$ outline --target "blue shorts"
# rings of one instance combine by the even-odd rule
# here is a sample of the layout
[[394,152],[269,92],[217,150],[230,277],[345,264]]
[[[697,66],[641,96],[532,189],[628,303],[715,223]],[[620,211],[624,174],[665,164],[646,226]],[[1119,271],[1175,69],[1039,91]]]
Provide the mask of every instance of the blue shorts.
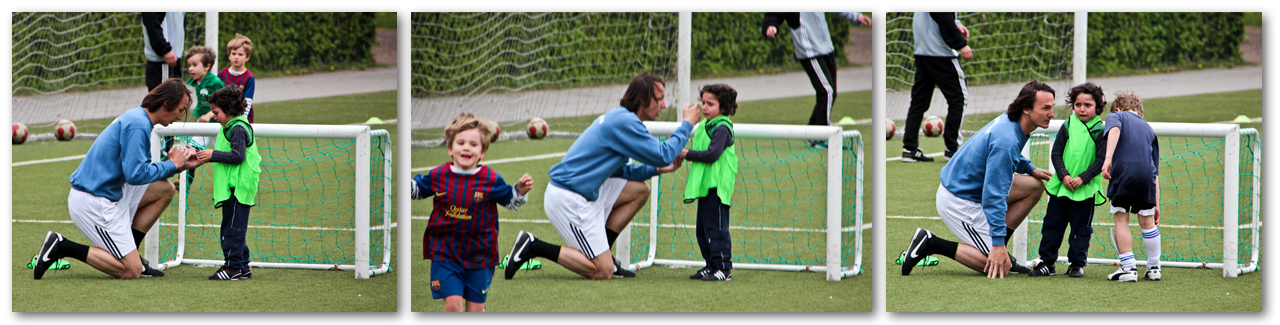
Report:
[[434,299],[442,299],[449,296],[461,295],[468,302],[482,303],[486,301],[488,292],[495,270],[494,268],[465,269],[458,263],[443,261],[432,261],[430,273],[430,288]]

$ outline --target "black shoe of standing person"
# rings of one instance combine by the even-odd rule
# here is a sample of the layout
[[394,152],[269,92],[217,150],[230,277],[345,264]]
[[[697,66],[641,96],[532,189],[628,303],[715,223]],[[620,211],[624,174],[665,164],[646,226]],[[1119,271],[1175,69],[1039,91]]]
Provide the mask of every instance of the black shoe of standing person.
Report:
[[904,162],[933,162],[934,158],[929,157],[924,154],[920,149],[911,150],[903,149],[902,160]]

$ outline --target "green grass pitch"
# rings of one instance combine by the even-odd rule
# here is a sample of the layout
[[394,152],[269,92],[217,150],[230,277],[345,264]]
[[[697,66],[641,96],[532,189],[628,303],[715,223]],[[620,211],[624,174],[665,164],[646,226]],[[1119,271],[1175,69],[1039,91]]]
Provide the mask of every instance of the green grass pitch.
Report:
[[[821,273],[747,270],[735,270],[733,282],[706,283],[686,278],[697,269],[656,266],[639,270],[637,278],[589,281],[545,259],[541,270],[522,271],[512,280],[503,280],[501,268],[491,286],[486,306],[487,310],[501,312],[542,311],[563,312],[635,312],[652,311],[675,312],[747,311],[846,312],[870,312],[872,295],[870,255],[864,255],[863,275],[845,278],[838,282],[826,281]],[[534,177],[536,183],[529,202],[518,211],[501,210],[499,249],[505,256],[519,230],[528,231],[552,243],[562,243],[542,212],[542,196],[545,190],[547,171],[561,160],[557,157],[544,159],[490,165],[510,181],[526,173]],[[812,109],[813,96],[803,96],[783,99],[741,102],[734,123],[805,124]],[[428,285],[430,262],[420,258],[422,246],[420,237],[425,229],[425,218],[431,212],[431,200],[413,201],[413,249],[412,312],[437,312],[443,310],[443,300],[433,300]],[[571,139],[532,139],[494,142],[484,161],[533,156],[566,151],[572,143]],[[869,91],[841,94],[832,111],[832,121],[848,116],[858,120],[871,118],[871,96]],[[413,168],[434,167],[449,160],[444,147],[413,149]],[[859,131],[866,137],[872,131],[869,123],[844,128]],[[871,252],[871,230],[865,230],[863,240],[864,250]],[[752,232],[734,231],[735,240],[751,240]],[[864,152],[870,153],[874,138],[864,138]],[[681,241],[673,250],[696,252],[696,246],[683,247]],[[733,215],[732,223],[757,216]],[[871,223],[869,207],[864,210],[864,223]],[[874,178],[866,180],[865,191],[870,190]],[[811,244],[809,238],[800,238],[803,247]],[[414,133],[441,134],[437,129]],[[692,237],[692,230],[674,230]],[[552,130],[576,132],[586,128],[582,126],[574,130]],[[767,236],[761,232],[753,232],[757,238]],[[747,252],[751,254],[774,254],[770,252]],[[852,235],[845,235],[843,240],[852,241]],[[763,213],[757,218],[767,218],[768,213]],[[735,195],[735,201],[747,196]],[[641,233],[633,229],[633,237]],[[678,197],[672,199],[680,206]]]
[[[253,280],[231,282],[206,280],[217,269],[184,265],[167,270],[165,277],[118,281],[79,261],[68,259],[72,266],[69,270],[48,271],[42,280],[32,280],[32,271],[25,267],[31,256],[35,255],[46,231],[58,231],[72,241],[89,243],[70,221],[66,211],[67,179],[81,161],[77,159],[13,167],[14,179],[12,253],[13,312],[395,312],[397,308],[397,262],[393,255],[391,272],[365,280],[355,280],[352,272],[273,269],[255,268]],[[396,96],[394,91],[376,93],[257,104],[258,123],[321,124],[344,124],[361,123],[374,116],[386,119],[396,116]],[[45,141],[13,146],[13,162],[20,162],[83,155],[92,143],[91,139],[67,142]],[[254,230],[255,223],[267,214],[256,206],[250,221],[250,248],[288,254],[267,244],[253,242],[254,237],[274,240],[290,236],[289,230]],[[216,238],[200,237],[189,231],[189,239],[203,246],[203,258],[222,259]],[[81,133],[99,133],[112,119],[76,121]],[[221,217],[219,210],[202,223],[212,223],[214,227],[205,229],[215,236]],[[386,129],[394,140],[396,125],[374,125],[373,129]],[[210,176],[201,174],[194,186],[207,187]],[[197,254],[193,244],[188,244],[188,254]],[[299,220],[280,220],[279,223],[303,223]],[[324,209],[343,209],[342,203]],[[262,185],[274,184],[264,177]],[[176,211],[174,203],[166,213]],[[33,133],[50,131],[36,128]],[[260,195],[260,202],[269,199]],[[203,167],[197,171],[211,172]]]
[[[889,160],[886,164],[886,237],[885,241],[886,305],[889,312],[1111,312],[1135,311],[1150,312],[1221,312],[1262,310],[1262,272],[1245,273],[1236,278],[1223,278],[1221,270],[1164,267],[1162,282],[1140,280],[1136,283],[1113,283],[1105,279],[1116,267],[1104,265],[1089,265],[1084,278],[1067,278],[1065,264],[1057,264],[1059,275],[1039,278],[1016,274],[1002,280],[990,280],[952,260],[940,256],[939,266],[916,267],[910,276],[901,276],[900,265],[892,263],[907,246],[915,229],[923,227],[946,239],[956,239],[938,217],[931,198],[917,204],[918,198],[934,196],[939,183],[938,174],[945,163],[906,163]],[[1233,120],[1237,115],[1262,116],[1262,90],[1247,91],[1144,100],[1146,120],[1154,122],[1189,122],[1198,123]],[[1188,219],[1177,224],[1186,228],[1162,228],[1162,260],[1179,257],[1177,252],[1217,239],[1199,250],[1221,250],[1221,231],[1209,229],[1201,237],[1185,236],[1192,229],[1209,227],[1222,213],[1219,205],[1213,218]],[[1110,227],[1111,217],[1103,212],[1095,215],[1091,254],[1115,254],[1108,241],[1096,239]],[[1187,200],[1183,213],[1201,211],[1211,215],[1215,212],[1211,202],[1222,203],[1219,195]],[[1028,249],[1033,257],[1038,246],[1040,224],[1034,221],[1043,216],[1043,200],[1025,225],[1032,239]],[[1162,138],[1162,146],[1179,145],[1174,152],[1161,152],[1163,158],[1188,154],[1189,150],[1179,146],[1184,142],[1198,143],[1200,139],[1175,139],[1167,141]],[[966,115],[965,129],[975,131],[999,114]],[[944,149],[940,140],[922,137],[921,149],[928,153],[940,152]],[[900,157],[901,138],[896,137],[886,142],[886,157]],[[1180,183],[1193,179],[1191,175],[1174,176],[1181,171],[1161,169],[1162,177],[1176,177]],[[1166,191],[1162,196],[1162,215],[1167,201],[1180,200],[1179,194]],[[1140,260],[1146,260],[1140,241],[1136,240],[1134,248]],[[1261,123],[1244,123],[1241,128],[1261,128]],[[1042,168],[1048,167],[1047,159],[1032,160]],[[1058,119],[1065,117],[1065,108],[1057,107]],[[1065,257],[1067,246],[1064,242],[1059,254]],[[1178,222],[1163,217],[1162,225]]]

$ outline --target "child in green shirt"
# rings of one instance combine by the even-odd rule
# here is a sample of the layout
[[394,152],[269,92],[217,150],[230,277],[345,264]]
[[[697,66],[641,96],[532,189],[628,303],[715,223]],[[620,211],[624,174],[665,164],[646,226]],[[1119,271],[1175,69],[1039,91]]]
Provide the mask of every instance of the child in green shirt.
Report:
[[731,281],[732,257],[729,224],[730,201],[732,197],[738,165],[734,147],[733,124],[729,117],[736,113],[736,90],[724,84],[711,84],[703,87],[700,91],[702,103],[701,111],[705,120],[694,127],[694,133],[690,140],[691,148],[683,150],[680,156],[691,162],[689,166],[690,171],[684,199],[686,204],[698,200],[696,233],[701,253],[707,265],[689,278],[707,281]]
[[250,253],[245,240],[250,209],[255,203],[261,169],[261,159],[254,139],[252,127],[243,115],[246,105],[243,94],[236,87],[226,87],[216,91],[209,96],[211,112],[216,120],[223,125],[217,136],[216,148],[200,151],[196,157],[202,162],[215,162],[214,169],[215,178],[213,199],[215,208],[221,207],[223,216],[221,228],[221,245],[226,260],[224,266],[208,278],[212,280],[237,280],[252,279],[249,264]]

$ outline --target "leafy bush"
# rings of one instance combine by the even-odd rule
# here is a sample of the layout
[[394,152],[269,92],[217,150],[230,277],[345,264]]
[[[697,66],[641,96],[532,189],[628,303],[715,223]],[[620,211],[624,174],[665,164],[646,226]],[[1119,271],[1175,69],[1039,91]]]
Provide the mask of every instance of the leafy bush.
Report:
[[254,71],[268,70],[272,71],[301,66],[307,67],[345,63],[373,63],[372,47],[376,42],[375,12],[317,12],[295,13],[263,12],[226,12],[219,14],[219,48],[215,49],[219,56],[219,67],[229,66],[224,45],[238,33],[250,38],[254,44],[248,65]]
[[1169,12],[1144,12],[1140,13],[1089,13],[1089,22],[1087,66],[1089,72],[1103,73],[1135,69],[1149,69],[1153,67],[1208,61],[1242,62],[1239,46],[1244,39],[1244,14],[1215,12],[1201,13]]

